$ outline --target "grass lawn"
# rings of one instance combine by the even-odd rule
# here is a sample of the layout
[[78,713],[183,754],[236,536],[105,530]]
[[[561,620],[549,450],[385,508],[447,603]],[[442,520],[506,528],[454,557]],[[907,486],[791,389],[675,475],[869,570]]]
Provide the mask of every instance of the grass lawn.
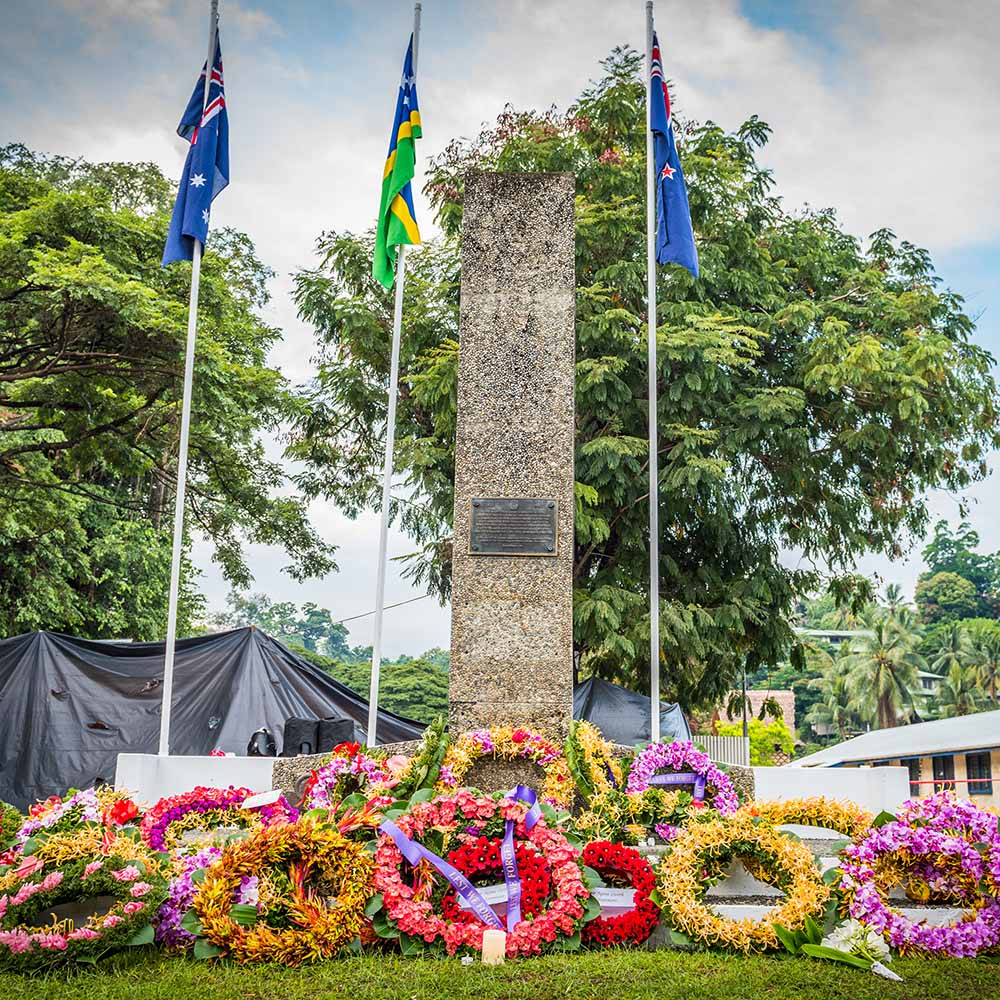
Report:
[[516,961],[497,968],[463,966],[456,960],[405,959],[398,956],[369,955],[328,962],[296,971],[273,965],[243,968],[136,954],[110,959],[97,970],[28,977],[0,973],[0,997],[22,1000],[275,1000],[325,1000],[332,997],[353,1000],[451,1000],[559,1000],[582,998],[597,1000],[758,1000],[891,1000],[975,1000],[994,996],[1000,988],[1000,963],[983,960],[897,960],[891,965],[906,981],[897,984],[842,966],[813,960],[765,957],[747,958],[698,953],[606,951]]

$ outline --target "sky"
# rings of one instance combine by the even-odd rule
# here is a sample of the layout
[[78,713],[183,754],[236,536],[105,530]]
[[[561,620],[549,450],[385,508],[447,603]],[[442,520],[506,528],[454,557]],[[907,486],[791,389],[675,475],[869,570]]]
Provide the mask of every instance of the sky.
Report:
[[[658,0],[655,19],[678,113],[733,128],[755,113],[775,130],[763,154],[787,208],[834,206],[846,228],[860,238],[884,226],[930,251],[943,282],[963,295],[979,325],[976,340],[1000,355],[1000,127],[1000,8],[991,0],[843,0],[835,4],[813,0],[705,0],[693,5]],[[265,318],[285,331],[269,360],[296,383],[314,374],[312,332],[297,319],[290,297],[292,272],[314,264],[314,241],[323,229],[363,231],[374,224],[382,167],[413,5],[398,0],[291,0],[272,2],[221,0],[221,29],[230,124],[231,184],[213,205],[213,225],[230,225],[250,233],[260,257],[276,271]],[[186,149],[174,131],[207,50],[207,0],[4,0],[0,53],[0,143],[18,140],[39,151],[101,160],[156,161],[169,177],[179,177]],[[599,63],[615,44],[644,45],[644,4],[639,0],[424,0],[417,84],[424,128],[420,157],[434,156],[454,137],[474,135],[509,103],[518,108],[566,107],[599,72]],[[251,545],[246,552],[259,589],[276,600],[313,601],[348,622],[352,644],[370,644],[374,601],[378,520],[375,514],[352,521],[327,504],[314,503],[310,512],[321,535],[338,547],[339,574],[299,584],[281,571],[287,560],[279,549]],[[428,597],[386,612],[384,650],[391,656],[449,644],[449,612]],[[1000,480],[995,476],[969,491],[971,521],[989,551],[1000,549]],[[869,557],[858,568],[911,590],[922,565],[916,551],[900,563]],[[221,610],[229,588],[211,558],[211,546],[200,541],[193,552],[211,608]],[[420,597],[390,563],[387,604]],[[959,497],[941,493],[929,498],[934,515],[957,521]],[[417,212],[425,237],[434,233],[426,203],[417,192]],[[391,534],[390,558],[412,551],[406,537]]]

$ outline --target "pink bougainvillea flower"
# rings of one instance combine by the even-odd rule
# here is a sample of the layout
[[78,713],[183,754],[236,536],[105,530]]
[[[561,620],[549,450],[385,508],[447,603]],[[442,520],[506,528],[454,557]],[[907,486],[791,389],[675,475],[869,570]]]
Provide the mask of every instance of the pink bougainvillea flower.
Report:
[[136,898],[140,898],[148,894],[152,887],[149,883],[143,882],[137,882],[130,888],[130,895]]
[[115,880],[121,882],[131,882],[140,877],[141,873],[138,868],[133,865],[129,865],[122,869],[112,872],[112,875]]
[[103,862],[99,861],[94,861],[87,864],[84,869],[82,877],[84,879],[95,873],[103,868]]

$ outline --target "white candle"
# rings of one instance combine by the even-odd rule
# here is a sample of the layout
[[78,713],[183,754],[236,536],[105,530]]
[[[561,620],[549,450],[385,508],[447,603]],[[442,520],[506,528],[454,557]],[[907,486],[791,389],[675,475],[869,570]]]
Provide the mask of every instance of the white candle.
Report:
[[506,934],[503,930],[487,929],[483,935],[482,962],[486,965],[494,965],[503,964],[505,960],[506,942]]

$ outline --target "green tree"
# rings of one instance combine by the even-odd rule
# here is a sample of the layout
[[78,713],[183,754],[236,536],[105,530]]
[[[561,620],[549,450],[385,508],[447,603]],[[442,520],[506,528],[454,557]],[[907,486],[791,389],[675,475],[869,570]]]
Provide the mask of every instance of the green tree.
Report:
[[942,718],[966,715],[979,711],[981,697],[975,664],[962,665],[953,660],[938,685],[934,700],[937,713]]
[[860,728],[860,719],[853,705],[849,687],[852,664],[850,647],[842,645],[836,657],[832,658],[821,675],[809,683],[816,693],[815,701],[805,713],[804,720],[809,726],[818,727],[825,736],[831,731],[836,732],[842,741],[851,732]]
[[943,571],[919,580],[915,592],[915,601],[922,621],[932,624],[942,622],[953,622],[958,620],[977,617],[980,610],[980,602],[973,583],[954,572]]
[[939,573],[954,573],[971,582],[980,601],[981,613],[997,617],[1000,600],[1000,552],[985,554],[974,552],[980,543],[980,535],[966,522],[962,522],[956,531],[952,531],[947,521],[942,519],[935,523],[933,536],[922,553],[928,568],[921,578],[931,577]]
[[[182,265],[160,268],[172,187],[151,164],[98,164],[37,156],[21,146],[0,147],[0,635],[44,626],[99,637],[159,638],[164,629],[183,359],[190,269]],[[290,554],[292,575],[303,576],[333,569],[331,552],[309,525],[304,501],[289,496],[283,469],[265,457],[263,437],[292,417],[301,403],[282,377],[264,362],[279,333],[258,318],[271,272],[259,261],[247,236],[223,229],[214,231],[203,263],[188,480],[188,528],[212,540],[215,558],[230,581],[245,587],[251,578],[242,550],[247,542],[282,544]],[[187,563],[180,628],[186,630],[201,608]]]
[[[796,597],[819,588],[819,574],[782,565],[781,549],[800,548],[806,565],[825,563],[842,575],[866,551],[898,556],[927,526],[926,488],[945,486],[959,490],[985,475],[984,450],[999,441],[990,355],[970,342],[973,325],[957,296],[940,288],[927,254],[883,229],[864,247],[841,229],[833,211],[786,211],[772,192],[772,177],[756,159],[771,130],[753,117],[731,134],[709,122],[678,125],[703,274],[697,282],[678,267],[658,270],[661,652],[664,695],[689,707],[719,704],[742,668],[804,659],[789,622]],[[391,512],[416,545],[409,572],[443,598],[449,590],[463,179],[468,170],[573,171],[576,177],[576,478],[574,639],[580,670],[642,686],[648,673],[644,189],[644,87],[639,54],[618,48],[604,64],[604,73],[565,114],[507,111],[475,140],[453,142],[430,168],[426,188],[445,236],[409,256],[395,465],[400,478]],[[377,506],[391,329],[391,299],[370,276],[371,236],[329,232],[318,239],[319,264],[295,276],[299,315],[316,329],[320,366],[309,410],[298,419],[289,453],[308,467],[297,480],[308,494],[328,497],[352,514]],[[861,604],[872,597],[870,582],[840,575],[840,603]]]
[[915,714],[922,689],[919,680],[919,670],[925,667],[925,662],[916,650],[920,638],[908,618],[874,619],[870,624],[871,634],[855,640],[846,659],[848,671],[846,689],[851,702],[863,721],[873,723],[879,728],[888,728],[910,720]]
[[[784,721],[775,719],[766,722],[757,718],[749,720],[748,733],[750,744],[750,765],[755,766],[774,766],[776,752],[781,751],[790,757],[794,749],[794,738]],[[742,723],[731,723],[717,724],[717,733],[721,736],[742,736]]]
[[935,631],[935,644],[928,660],[929,669],[942,676],[947,675],[954,667],[963,670],[973,662],[975,653],[971,637],[963,627],[956,623],[948,623],[945,627]]
[[998,700],[998,689],[1000,689],[1000,622],[996,619],[973,619],[962,622],[963,629],[969,637],[976,666],[978,682],[985,697],[996,707]]
[[231,591],[227,598],[227,610],[212,617],[216,626],[225,628],[255,626],[290,647],[308,651],[336,660],[351,659],[347,627],[333,620],[330,611],[311,602],[302,605],[301,612],[293,602],[274,602],[264,593],[253,593],[245,596]]
[[[448,673],[440,667],[422,658],[383,663],[380,672],[379,707],[429,725],[438,715],[448,715]],[[346,663],[311,657],[334,677],[367,699],[370,691],[371,661]]]

